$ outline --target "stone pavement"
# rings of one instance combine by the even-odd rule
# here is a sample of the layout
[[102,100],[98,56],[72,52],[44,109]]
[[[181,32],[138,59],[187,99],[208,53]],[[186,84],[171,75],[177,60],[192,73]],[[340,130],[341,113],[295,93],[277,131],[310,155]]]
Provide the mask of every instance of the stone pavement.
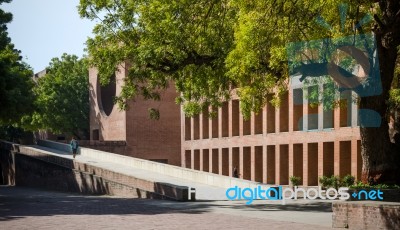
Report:
[[286,205],[282,205],[278,202],[268,201],[256,201],[251,205],[245,205],[243,201],[214,201],[180,202],[158,200],[130,199],[122,197],[98,196],[85,196],[77,194],[60,193],[20,187],[14,187],[0,186],[0,229],[116,229],[216,229],[220,230],[225,229],[330,229],[332,216],[331,203],[319,201],[288,201]]

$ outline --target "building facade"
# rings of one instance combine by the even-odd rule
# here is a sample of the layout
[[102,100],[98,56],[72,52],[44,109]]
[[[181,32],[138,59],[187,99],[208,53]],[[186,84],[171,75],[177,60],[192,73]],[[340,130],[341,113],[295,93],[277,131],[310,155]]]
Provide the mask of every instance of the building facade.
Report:
[[[128,102],[129,109],[125,111],[121,111],[113,101],[115,96],[120,95],[124,81],[127,74],[128,65],[125,63],[119,65],[118,69],[107,86],[101,86],[99,82],[97,69],[92,67],[89,71],[90,97],[90,143],[86,143],[87,146],[120,154],[145,159],[176,165],[181,165],[180,152],[181,145],[180,120],[180,107],[175,103],[176,91],[172,83],[169,88],[161,92],[161,101],[149,101],[139,97]],[[148,108],[155,108],[159,109],[161,115],[159,120],[150,119]]]
[[[225,102],[218,112],[217,117],[209,117],[209,113],[206,109],[199,115],[192,118],[185,117],[181,110],[181,131],[182,135],[181,158],[183,167],[229,176],[232,176],[233,168],[237,166],[241,178],[269,184],[289,185],[289,176],[297,176],[302,178],[301,185],[306,186],[318,186],[318,177],[335,175],[344,176],[348,174],[355,176],[356,180],[360,179],[362,166],[360,134],[357,118],[358,110],[354,93],[347,91],[339,93],[341,105],[330,110],[323,109],[323,103],[315,106],[308,101],[306,94],[309,89],[305,89],[297,78],[293,78],[288,91],[283,97],[279,107],[272,106],[270,102],[257,114],[252,113],[250,120],[244,120],[240,110],[240,103],[237,97],[233,96],[232,100]],[[325,90],[326,85],[317,85],[319,91]]]

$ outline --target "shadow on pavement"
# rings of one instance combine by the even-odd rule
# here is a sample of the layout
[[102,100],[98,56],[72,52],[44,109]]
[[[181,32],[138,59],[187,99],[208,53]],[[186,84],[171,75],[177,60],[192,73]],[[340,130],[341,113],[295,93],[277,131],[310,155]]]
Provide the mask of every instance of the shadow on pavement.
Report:
[[175,213],[200,214],[210,212],[215,208],[224,209],[231,209],[249,211],[290,211],[313,212],[331,212],[331,203],[327,203],[319,202],[311,203],[288,204],[284,205],[278,204],[259,204],[247,205],[243,202],[222,201],[216,202],[180,202],[161,200],[151,200],[104,196],[86,196],[78,194],[71,194],[47,191],[22,187],[0,186],[0,221],[5,221],[32,216],[78,215],[126,215],[130,214],[145,215],[151,215]]

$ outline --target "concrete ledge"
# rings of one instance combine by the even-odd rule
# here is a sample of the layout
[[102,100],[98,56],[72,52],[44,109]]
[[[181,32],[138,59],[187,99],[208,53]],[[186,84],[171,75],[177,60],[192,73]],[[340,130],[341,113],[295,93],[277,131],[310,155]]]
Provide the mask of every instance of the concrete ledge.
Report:
[[400,203],[384,202],[365,202],[359,201],[357,202],[336,202],[332,204],[333,213],[332,220],[333,228],[365,229],[400,229]]
[[65,144],[53,141],[43,140],[37,140],[37,144],[41,146],[46,147],[53,149],[60,150],[58,151],[63,151],[68,153],[72,153],[72,152],[71,148],[69,144]]

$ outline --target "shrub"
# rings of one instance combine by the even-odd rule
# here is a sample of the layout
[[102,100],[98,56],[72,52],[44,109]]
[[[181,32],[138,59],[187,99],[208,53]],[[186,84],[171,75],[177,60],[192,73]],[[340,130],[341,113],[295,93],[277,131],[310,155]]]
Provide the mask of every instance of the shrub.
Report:
[[336,176],[332,175],[331,178],[330,177],[332,187],[335,187],[333,188],[338,189],[340,186],[341,188],[342,182],[339,176]]
[[332,184],[330,178],[329,178],[326,176],[323,176],[319,177],[319,182],[322,188],[327,188],[332,187]]
[[348,174],[349,175],[344,176],[343,180],[341,181],[343,182],[342,185],[342,186],[349,187],[353,185],[354,185],[355,179],[355,177]]
[[289,179],[292,185],[293,186],[297,186],[299,185],[301,181],[301,177],[292,176],[291,175]]

